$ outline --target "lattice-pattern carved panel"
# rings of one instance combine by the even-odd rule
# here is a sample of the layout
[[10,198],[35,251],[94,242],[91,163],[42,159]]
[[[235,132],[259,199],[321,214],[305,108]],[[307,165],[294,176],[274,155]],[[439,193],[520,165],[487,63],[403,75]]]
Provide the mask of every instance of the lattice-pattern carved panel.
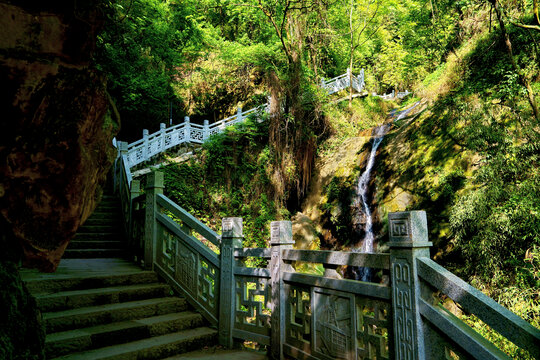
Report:
[[300,349],[309,348],[312,340],[311,322],[312,320],[311,297],[311,291],[309,287],[305,286],[285,285],[285,290],[287,295],[286,308],[285,331],[286,344],[287,343]]
[[157,251],[159,255],[157,258],[158,263],[171,274],[175,273],[176,258],[175,260],[176,252],[176,241],[175,236],[164,227],[159,225],[158,230],[159,234],[158,239],[158,247]]
[[313,293],[315,308],[313,309],[314,315],[313,319],[315,332],[314,341],[312,345],[312,352],[316,357],[326,359],[347,359],[354,360],[354,297],[350,294],[345,293],[319,289],[315,289]]
[[198,141],[202,142],[203,140],[203,130],[195,129],[192,128],[191,131],[191,135],[190,133],[191,140]]
[[161,150],[161,138],[155,138],[157,139],[151,140],[148,144],[148,150],[147,154],[150,156],[152,156],[160,152]]
[[177,283],[203,307],[213,315],[217,317],[218,311],[219,277],[219,269],[209,261],[202,255],[196,251],[183,240],[171,232],[162,224],[158,223],[156,257],[157,264],[166,272],[175,279]]
[[199,256],[198,273],[198,292],[197,297],[199,302],[205,304],[206,309],[217,316],[218,310],[218,297],[217,297],[219,286],[219,273],[218,268],[206,260],[201,256]]
[[169,148],[169,147],[173,146],[173,142],[172,135],[170,134],[166,134],[164,137],[165,148]]
[[185,138],[185,133],[184,129],[180,129],[182,130],[175,132],[176,144],[179,144],[183,142]]
[[358,359],[390,359],[390,348],[393,344],[393,340],[388,338],[392,333],[391,319],[391,304],[388,302],[367,298],[357,296],[355,304],[356,308],[357,351]]
[[140,147],[136,149],[134,155],[134,159],[130,159],[130,164],[140,163],[141,162],[145,160],[144,158],[144,154],[143,153],[144,147]]
[[271,311],[268,306],[271,302],[270,281],[266,278],[241,276],[235,275],[236,312],[234,328],[264,335],[270,336],[270,321]]

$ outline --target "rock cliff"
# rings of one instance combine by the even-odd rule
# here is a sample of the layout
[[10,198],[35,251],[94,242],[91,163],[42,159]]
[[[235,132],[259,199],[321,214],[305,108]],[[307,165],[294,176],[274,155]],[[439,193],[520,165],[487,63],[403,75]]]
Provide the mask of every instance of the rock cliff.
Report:
[[95,43],[95,37],[101,23],[98,3],[87,2],[81,7],[77,7],[81,2],[58,2],[21,2],[20,7],[14,3],[0,3],[0,79],[2,84],[0,101],[4,126],[0,134],[0,211],[9,228],[2,231],[9,234],[10,248],[19,247],[24,265],[39,268],[44,271],[54,271],[69,241],[78,227],[93,211],[100,193],[99,184],[103,183],[114,156],[111,140],[117,128],[117,121],[110,116],[109,103],[103,78],[89,65]]
[[106,91],[104,78],[90,65],[97,33],[101,27],[103,6],[100,1],[0,1],[0,117],[2,124],[0,132],[0,259],[0,359],[43,359],[44,334],[35,301],[29,294],[18,274],[17,267],[22,264],[45,271],[55,270],[67,245],[81,223],[90,215],[99,199],[106,176],[115,154],[111,141],[118,129],[118,121]]

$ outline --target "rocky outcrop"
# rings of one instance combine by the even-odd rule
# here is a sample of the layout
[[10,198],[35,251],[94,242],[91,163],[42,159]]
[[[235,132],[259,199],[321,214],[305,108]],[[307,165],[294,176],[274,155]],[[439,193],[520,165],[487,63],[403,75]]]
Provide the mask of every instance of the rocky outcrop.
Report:
[[2,291],[0,291],[0,303],[2,307],[0,318],[0,359],[27,360],[35,360],[43,358],[43,345],[45,338],[45,332],[41,325],[41,315],[37,309],[36,301],[28,292],[17,271],[15,264],[11,262],[0,261],[0,284],[2,284]]
[[100,3],[95,1],[79,2],[54,1],[37,2],[18,2],[0,3],[0,28],[2,32],[0,39],[0,104],[4,125],[0,134],[0,213],[7,227],[2,233],[10,234],[8,247],[17,248],[25,265],[47,271],[54,271],[69,241],[79,226],[91,213],[95,207],[115,152],[110,142],[118,129],[118,121],[112,117],[103,78],[90,65],[96,34],[100,27]]
[[114,156],[111,140],[118,128],[118,121],[112,117],[103,78],[90,65],[96,34],[101,25],[101,2],[91,1],[0,1],[0,103],[2,126],[0,133],[0,250],[0,355],[0,359],[43,359],[44,333],[35,301],[30,295],[20,278],[17,268],[22,264],[45,271],[54,271],[67,245],[79,226],[92,212],[100,195],[100,185],[104,182]]

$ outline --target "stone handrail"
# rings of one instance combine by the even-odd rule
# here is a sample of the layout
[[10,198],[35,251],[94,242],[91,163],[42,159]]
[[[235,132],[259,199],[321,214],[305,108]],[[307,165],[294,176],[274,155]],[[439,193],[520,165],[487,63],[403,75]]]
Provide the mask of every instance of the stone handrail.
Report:
[[[539,358],[540,331],[429,259],[428,225],[424,211],[389,213],[389,253],[366,254],[353,252],[293,250],[292,226],[290,221],[271,222],[270,248],[243,248],[242,218],[223,218],[221,237],[163,195],[163,174],[155,171],[147,178],[144,234],[144,265],[160,274],[213,324],[219,329],[219,343],[230,348],[236,340],[246,340],[269,346],[272,358],[282,359],[286,356],[299,359],[351,359],[366,358],[389,359],[437,359],[449,354],[460,358],[495,359],[508,358],[504,353],[443,307],[438,297],[442,293],[461,305],[464,310],[475,315],[518,346]],[[343,279],[339,270],[343,266],[361,266],[377,269],[389,280],[378,283]],[[325,271],[322,276],[295,271],[295,263],[314,263]],[[246,258],[255,258],[268,264],[262,267],[245,267]]]
[[[190,143],[201,144],[211,136],[222,131],[227,127],[244,121],[250,116],[255,116],[269,111],[269,102],[260,106],[244,111],[239,106],[236,114],[211,124],[205,119],[203,125],[191,123],[190,118],[186,116],[183,123],[172,126],[168,128],[164,123],[160,123],[160,130],[151,134],[147,129],[143,130],[143,137],[136,141],[127,145],[127,151],[125,154],[127,157],[127,166],[131,168],[150,159],[154,156],[176,146],[185,143]],[[351,76],[353,87],[356,91],[361,92],[364,87],[364,72],[363,68],[358,76],[353,76],[348,68],[347,73],[329,80],[322,80],[321,87],[326,90],[331,94],[349,87]]]
[[358,76],[353,76],[348,68],[346,73],[337,77],[327,80],[322,79],[320,87],[327,90],[328,94],[332,94],[336,92],[340,91],[349,87],[351,83],[351,77],[352,79],[352,86],[357,92],[361,92],[364,88],[365,84],[364,77],[364,70],[363,68]]
[[382,98],[384,100],[388,100],[396,98],[401,99],[407,96],[412,93],[407,90],[403,92],[398,92],[396,96],[395,90],[391,91],[393,92],[387,94],[379,95],[376,93],[372,93],[372,96],[374,96]]
[[[481,320],[519,347],[525,349],[536,358],[540,358],[539,338],[537,329],[484,294],[428,258],[417,258],[418,276],[423,283],[427,283],[431,288],[441,292],[449,297],[468,313],[476,315]],[[468,335],[456,321],[454,317],[449,316],[447,312],[443,311],[434,304],[430,303],[430,299],[423,298],[421,302],[420,312],[431,324],[445,332],[451,338],[455,341],[459,341],[460,345],[472,352],[476,348],[482,348],[482,359],[497,358],[502,355],[498,349],[485,345],[486,339],[467,339]]]

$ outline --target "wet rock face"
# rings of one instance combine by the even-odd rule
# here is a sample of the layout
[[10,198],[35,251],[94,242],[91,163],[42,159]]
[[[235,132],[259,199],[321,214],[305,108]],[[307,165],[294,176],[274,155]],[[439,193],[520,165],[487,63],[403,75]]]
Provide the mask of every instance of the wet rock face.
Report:
[[2,304],[2,312],[3,316],[0,317],[0,359],[29,360],[39,360],[44,359],[43,346],[45,339],[45,333],[44,329],[41,325],[42,320],[36,304],[36,300],[30,295],[23,282],[18,275],[17,269],[14,263],[8,261],[6,262],[0,262],[0,284],[2,284],[2,290],[0,293],[0,304]]
[[2,233],[9,234],[7,246],[18,251],[25,265],[47,271],[55,270],[67,245],[79,226],[93,212],[115,153],[110,141],[118,129],[118,121],[112,117],[103,78],[91,67],[90,62],[96,34],[100,27],[99,1],[76,2],[59,1],[45,2],[23,2],[18,6],[13,2],[0,4],[0,95],[2,129],[0,133],[0,210]]

